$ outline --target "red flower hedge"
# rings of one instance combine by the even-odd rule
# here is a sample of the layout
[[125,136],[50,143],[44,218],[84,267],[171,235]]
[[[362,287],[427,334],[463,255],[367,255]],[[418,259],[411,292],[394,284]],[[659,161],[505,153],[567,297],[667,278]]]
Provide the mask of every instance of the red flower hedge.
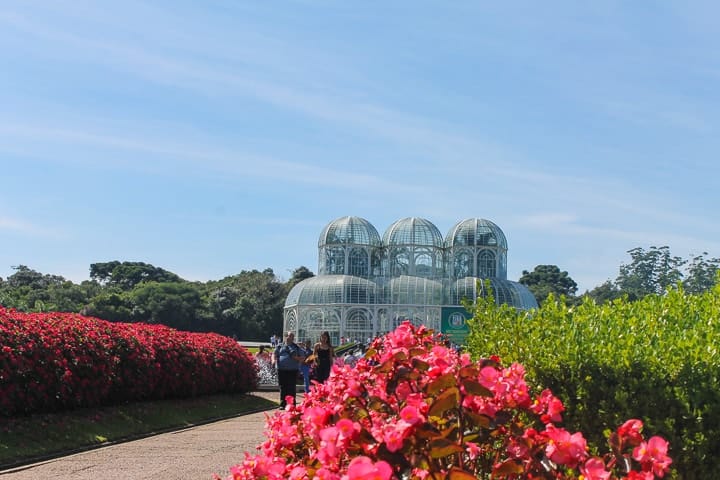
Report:
[[130,400],[196,396],[217,393],[240,393],[254,390],[257,385],[257,371],[252,356],[232,339],[220,335],[183,332],[160,325],[114,323],[70,313],[24,313],[0,307],[0,416],[92,406]]

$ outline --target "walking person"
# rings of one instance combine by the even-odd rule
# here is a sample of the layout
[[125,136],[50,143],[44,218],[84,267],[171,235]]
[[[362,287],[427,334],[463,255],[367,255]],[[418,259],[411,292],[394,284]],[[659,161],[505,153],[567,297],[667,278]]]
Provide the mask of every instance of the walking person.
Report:
[[319,383],[324,383],[329,376],[332,364],[334,363],[335,357],[334,347],[332,346],[329,334],[326,330],[321,334],[320,341],[315,345],[313,353],[315,358],[314,362],[316,370],[316,378]]
[[310,340],[306,340],[305,342],[301,343],[301,351],[305,359],[300,366],[300,370],[303,376],[304,384],[304,392],[308,393],[310,389],[310,370],[311,366],[309,362],[312,362],[311,357],[313,352]]
[[275,361],[278,371],[278,380],[280,391],[280,408],[285,408],[287,404],[287,396],[292,397],[294,404],[296,399],[296,383],[299,370],[301,364],[305,358],[300,348],[294,341],[295,337],[293,332],[287,332],[285,343],[280,343],[276,348],[274,352]]

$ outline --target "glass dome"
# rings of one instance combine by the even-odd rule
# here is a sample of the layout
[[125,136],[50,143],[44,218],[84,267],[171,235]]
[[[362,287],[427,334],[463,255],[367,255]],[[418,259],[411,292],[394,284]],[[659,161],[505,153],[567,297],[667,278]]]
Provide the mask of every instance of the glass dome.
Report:
[[444,253],[442,236],[436,226],[426,219],[410,217],[394,222],[386,231],[383,237],[383,243],[385,247],[385,276],[392,277],[398,277],[403,275],[416,276],[427,278],[438,278],[444,275],[443,257]]
[[446,271],[449,277],[453,278],[474,277],[507,279],[507,240],[501,229],[491,221],[477,218],[462,220],[451,228],[445,238],[446,266]]
[[327,245],[352,245],[373,246],[380,247],[382,244],[379,234],[373,225],[365,219],[354,216],[345,216],[332,221],[323,230],[319,237],[318,246],[321,248]]
[[386,302],[392,305],[442,305],[443,301],[443,290],[441,282],[422,277],[402,275],[404,276],[392,278],[384,288],[384,298]]
[[383,239],[384,246],[421,246],[443,248],[443,242],[442,235],[434,224],[425,219],[413,217],[408,217],[397,221],[390,226],[384,234]]
[[318,269],[319,275],[347,275],[363,277],[377,276],[381,273],[382,253],[382,243],[376,228],[366,220],[359,217],[345,216],[330,222],[323,230],[319,238]]
[[464,298],[472,302],[480,295],[484,295],[485,281],[489,282],[497,304],[505,303],[519,309],[526,310],[538,307],[536,299],[527,287],[517,282],[496,278],[481,279],[474,277],[464,277],[451,283],[446,301],[447,305],[461,305]]
[[357,304],[376,304],[378,287],[374,282],[358,277],[347,275],[325,275],[305,279],[293,287],[286,298],[285,307],[297,305]]
[[461,221],[451,228],[445,238],[445,247],[448,248],[464,246],[477,247],[497,247],[501,249],[507,250],[507,240],[502,230],[494,223],[488,220],[477,218],[472,218]]

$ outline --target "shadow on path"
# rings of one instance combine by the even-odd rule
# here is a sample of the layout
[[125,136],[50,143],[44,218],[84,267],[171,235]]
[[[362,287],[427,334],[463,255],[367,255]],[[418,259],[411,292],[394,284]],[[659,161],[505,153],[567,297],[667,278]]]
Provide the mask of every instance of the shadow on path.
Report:
[[[229,468],[243,460],[245,452],[256,453],[256,447],[265,440],[264,431],[266,416],[275,414],[276,409],[263,412],[252,413],[203,425],[165,433],[69,455],[13,469],[0,471],[0,480],[34,480],[44,478],[59,480],[83,480],[116,479],[142,480],[146,479],[185,480],[212,479],[215,473],[224,478],[229,475]],[[261,392],[252,394],[278,402],[278,392]]]

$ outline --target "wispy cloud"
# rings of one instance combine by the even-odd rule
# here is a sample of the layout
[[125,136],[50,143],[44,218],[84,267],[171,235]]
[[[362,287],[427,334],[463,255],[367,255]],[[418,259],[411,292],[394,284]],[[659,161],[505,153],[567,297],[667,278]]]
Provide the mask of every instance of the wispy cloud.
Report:
[[[66,157],[44,157],[46,161],[66,163],[84,163],[77,151],[84,145],[131,153],[141,153],[153,155],[150,160],[147,156],[125,155],[115,155],[115,168],[129,168],[159,175],[178,175],[178,167],[184,166],[201,175],[230,175],[239,178],[254,177],[286,182],[294,184],[321,185],[327,188],[357,189],[377,193],[391,189],[395,191],[416,192],[414,187],[401,184],[371,174],[284,160],[256,154],[239,152],[195,143],[184,144],[155,138],[149,139],[125,137],[91,131],[91,127],[77,126],[73,129],[14,123],[0,118],[0,139],[4,136],[13,139],[14,143],[6,142],[8,150],[17,155],[32,155],[38,144],[48,147],[48,142],[70,145],[75,151],[75,155]],[[84,162],[88,166],[107,168],[111,159],[98,164],[94,155]],[[27,151],[19,147],[17,143],[20,137],[29,142]],[[0,152],[6,148],[0,143]]]
[[[92,61],[154,83],[188,90],[213,98],[222,97],[226,102],[244,96],[260,100],[278,108],[303,114],[316,121],[320,121],[379,139],[396,143],[411,151],[445,155],[445,159],[466,157],[463,152],[494,159],[496,169],[508,163],[511,150],[488,140],[480,141],[478,135],[466,136],[453,133],[453,125],[438,126],[430,119],[396,110],[374,100],[371,93],[357,89],[357,82],[341,88],[315,75],[310,78],[283,75],[275,70],[259,75],[253,58],[250,64],[242,61],[226,63],[206,61],[178,52],[157,52],[146,44],[120,43],[58,30],[32,21],[22,16],[4,14],[0,19],[29,34],[50,42],[53,48],[62,50],[64,55],[87,57]],[[363,75],[358,71],[354,78],[363,79]],[[511,165],[507,165],[508,171],[517,170]],[[286,82],[277,82],[278,78],[287,78]],[[306,70],[313,69],[305,65]]]
[[15,218],[0,216],[0,231],[5,231],[11,233],[15,233],[27,236],[34,237],[65,238],[66,236],[64,232],[37,225],[27,221]]
[[647,246],[651,244],[657,245],[661,244],[674,245],[685,250],[691,251],[700,247],[714,249],[720,249],[720,241],[709,244],[706,238],[698,238],[692,235],[687,235],[676,233],[672,230],[643,230],[628,228],[614,228],[600,227],[583,224],[583,219],[573,214],[557,212],[546,213],[519,217],[519,223],[529,229],[550,232],[559,235],[593,238],[601,241],[614,240],[625,241],[635,245]]

